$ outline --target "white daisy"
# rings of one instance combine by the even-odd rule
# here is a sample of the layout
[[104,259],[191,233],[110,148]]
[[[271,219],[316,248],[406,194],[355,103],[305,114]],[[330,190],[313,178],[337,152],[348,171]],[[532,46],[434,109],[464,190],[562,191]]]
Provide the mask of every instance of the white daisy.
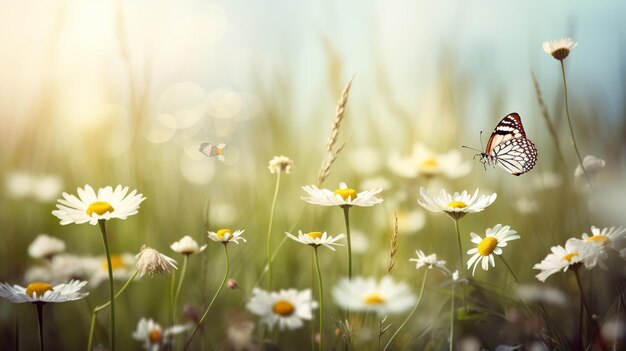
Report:
[[373,278],[356,277],[351,279],[344,278],[333,288],[333,295],[337,304],[348,310],[366,312],[375,312],[381,315],[396,314],[401,313],[409,309],[414,305],[416,298],[406,283],[395,283],[391,277],[386,276],[378,282]]
[[608,258],[608,254],[605,248],[610,248],[621,253],[619,254],[623,257],[626,252],[626,228],[622,227],[613,227],[600,229],[594,226],[591,226],[592,236],[585,233],[582,236],[582,240],[574,238],[571,241],[573,245],[584,247],[585,246],[597,246],[599,250],[591,250],[595,255],[588,255],[585,262],[587,268],[592,268],[597,264],[604,269],[608,269],[604,262]]
[[[593,155],[586,155],[583,159],[583,164],[584,168],[588,175],[592,176],[598,173],[601,169],[605,167],[606,163],[605,160],[599,158]],[[579,164],[575,170],[574,176],[583,178],[584,174],[583,170]]]
[[183,333],[189,329],[191,325],[175,325],[164,330],[163,330],[161,326],[152,319],[141,318],[138,323],[136,329],[132,334],[133,339],[143,342],[143,348],[150,351],[158,351],[163,347],[169,344],[170,337],[174,335]]
[[176,252],[186,255],[196,254],[204,251],[207,246],[206,244],[200,247],[198,243],[191,237],[186,235],[178,241],[173,243],[170,247]]
[[452,274],[445,265],[446,261],[442,260],[438,260],[436,254],[426,255],[422,250],[416,250],[417,258],[412,258],[408,260],[416,263],[416,269],[420,269],[422,267],[427,267],[431,269],[435,267],[441,270],[447,274]]
[[269,162],[268,168],[271,174],[279,173],[283,172],[289,175],[294,164],[292,160],[285,156],[280,156],[276,156],[271,160]]
[[13,198],[23,198],[27,197],[31,194],[32,188],[32,177],[29,173],[21,172],[12,172],[7,174],[5,181],[5,185],[7,194]]
[[[90,274],[88,281],[88,287],[92,289],[97,287],[104,281],[108,280],[108,266],[106,256],[101,256],[99,257],[91,257],[83,259],[83,264]],[[132,276],[136,269],[136,260],[133,254],[127,253],[121,254],[114,254],[110,256],[112,269],[113,279],[118,280],[126,281]]]
[[80,224],[88,222],[93,225],[97,224],[99,220],[107,220],[115,218],[124,219],[137,213],[141,202],[145,200],[142,194],[137,194],[136,189],[127,195],[129,188],[118,185],[114,190],[110,185],[104,188],[100,188],[97,194],[91,186],[85,185],[85,189],[77,188],[78,197],[63,192],[63,199],[58,199],[57,209],[51,213],[59,218],[61,226],[72,223]]
[[312,204],[324,206],[338,206],[345,207],[358,206],[369,207],[383,202],[383,199],[376,196],[383,191],[379,188],[358,193],[354,189],[348,188],[347,184],[342,182],[334,192],[327,189],[320,189],[314,185],[303,186],[302,189],[309,195],[305,197],[301,197],[302,200]]
[[93,270],[93,258],[89,257],[85,257],[68,254],[57,254],[49,260],[45,261],[45,265],[31,267],[25,272],[23,281],[27,282],[36,281],[45,281],[51,284],[58,284],[72,280],[81,280],[90,281]]
[[177,262],[173,259],[151,248],[144,245],[140,250],[139,254],[135,257],[137,261],[136,268],[139,272],[139,276],[142,277],[146,274],[149,274],[151,278],[156,274],[170,273],[172,268],[177,270]]
[[472,243],[474,243],[478,246],[467,251],[467,254],[474,255],[466,262],[469,270],[473,264],[472,275],[473,275],[480,261],[483,270],[487,271],[491,262],[491,267],[495,267],[495,260],[494,255],[502,255],[502,247],[507,246],[508,241],[515,240],[520,238],[516,231],[511,230],[510,226],[502,226],[500,223],[495,226],[487,229],[484,239],[472,232],[470,234]]
[[471,162],[463,162],[461,153],[457,150],[453,150],[443,154],[436,153],[430,150],[422,144],[415,144],[411,155],[407,157],[402,157],[395,153],[390,156],[389,163],[389,168],[395,173],[400,176],[408,178],[414,178],[421,175],[430,176],[442,175],[449,178],[457,178],[468,174],[471,169]]
[[242,240],[243,242],[247,242],[246,239],[241,236],[245,230],[237,230],[234,232],[228,228],[223,228],[216,231],[217,232],[208,231],[208,237],[212,240],[217,242],[221,242],[225,244],[229,242],[234,242],[239,245],[239,240]]
[[63,185],[63,180],[61,177],[54,175],[41,175],[33,178],[32,189],[32,196],[37,200],[41,202],[52,202],[61,192]]
[[66,248],[65,242],[55,237],[50,236],[46,234],[39,234],[31,244],[29,245],[28,250],[29,255],[33,258],[39,259],[43,258],[50,259],[57,254],[64,252]]
[[496,200],[497,194],[495,193],[488,195],[482,195],[479,197],[479,189],[476,189],[475,193],[471,196],[466,190],[461,193],[456,192],[452,195],[448,194],[443,188],[440,192],[439,195],[431,196],[429,191],[421,187],[420,190],[420,194],[423,199],[423,203],[419,198],[418,203],[424,208],[432,212],[445,212],[453,218],[458,219],[462,218],[467,213],[473,213],[482,211]]
[[0,296],[5,298],[14,303],[44,303],[54,302],[54,303],[70,301],[81,299],[87,296],[87,292],[78,291],[88,283],[84,281],[73,280],[66,284],[60,284],[53,287],[51,284],[44,282],[33,282],[24,287],[16,285],[12,286],[6,283],[0,283]]
[[311,289],[299,291],[295,289],[280,290],[279,292],[269,292],[255,287],[252,292],[252,296],[247,305],[247,309],[253,313],[261,317],[261,322],[268,325],[271,330],[277,324],[280,331],[287,329],[291,330],[301,328],[304,324],[303,320],[312,320],[312,310],[318,307],[318,303],[312,299]]
[[560,271],[564,272],[571,268],[576,267],[584,263],[588,269],[593,267],[587,267],[589,257],[596,256],[600,250],[599,245],[588,245],[582,246],[576,245],[574,239],[571,239],[566,242],[565,247],[561,246],[553,246],[550,253],[539,263],[534,265],[532,269],[541,270],[536,276],[537,279],[543,282],[551,275]]
[[563,38],[555,40],[547,41],[543,43],[543,48],[545,52],[552,56],[556,59],[560,61],[564,60],[569,54],[574,47],[578,44],[568,37],[567,38]]
[[344,246],[336,242],[346,237],[345,234],[339,234],[333,238],[333,236],[327,235],[327,232],[310,232],[305,234],[299,229],[297,237],[290,233],[286,232],[285,233],[289,238],[295,241],[306,245],[310,245],[316,247],[322,245],[334,251],[335,251],[334,245],[339,246]]

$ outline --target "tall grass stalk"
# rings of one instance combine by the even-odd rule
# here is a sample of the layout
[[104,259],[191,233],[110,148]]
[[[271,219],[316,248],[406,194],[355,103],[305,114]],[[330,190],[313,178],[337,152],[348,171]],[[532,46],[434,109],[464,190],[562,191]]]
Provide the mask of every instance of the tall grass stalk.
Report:
[[275,173],[277,173],[275,189],[271,208],[269,221],[267,235],[267,258],[268,280],[268,290],[271,291],[272,289],[272,270],[271,266],[272,262],[271,241],[272,228],[275,208],[278,192],[279,190],[281,173],[280,171]]

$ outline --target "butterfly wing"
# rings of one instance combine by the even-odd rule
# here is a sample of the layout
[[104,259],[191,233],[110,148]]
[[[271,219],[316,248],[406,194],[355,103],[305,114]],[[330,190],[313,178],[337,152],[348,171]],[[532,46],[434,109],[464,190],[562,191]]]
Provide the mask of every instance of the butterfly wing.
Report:
[[487,155],[491,155],[496,146],[516,138],[526,138],[526,134],[523,128],[520,116],[516,113],[510,113],[501,120],[495,128],[488,141],[485,152]]
[[496,160],[497,164],[511,174],[518,176],[531,170],[536,163],[538,155],[535,145],[529,140],[525,138],[514,138],[506,141],[495,146],[490,155]]

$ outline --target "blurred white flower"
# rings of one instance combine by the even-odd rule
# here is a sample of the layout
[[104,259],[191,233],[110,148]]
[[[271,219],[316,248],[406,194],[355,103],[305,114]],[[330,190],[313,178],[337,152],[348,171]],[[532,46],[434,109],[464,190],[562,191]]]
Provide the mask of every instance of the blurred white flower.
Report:
[[494,255],[501,255],[503,247],[507,246],[508,241],[519,239],[520,237],[515,230],[511,230],[510,226],[502,226],[500,223],[495,226],[487,229],[484,239],[472,232],[470,234],[472,242],[478,246],[467,251],[467,254],[474,255],[468,260],[467,265],[469,270],[473,264],[472,275],[474,275],[476,268],[480,262],[483,270],[487,271],[490,263],[492,267],[495,267],[495,260]]
[[31,192],[32,186],[32,178],[30,174],[22,172],[15,172],[7,174],[6,178],[5,183],[7,194],[14,198],[23,198],[29,196]]
[[588,235],[587,233],[583,233],[582,240],[575,238],[571,239],[572,244],[580,247],[593,246],[597,246],[599,250],[591,250],[597,254],[588,256],[585,263],[588,268],[594,267],[597,263],[603,269],[608,269],[604,261],[608,258],[608,254],[605,248],[610,248],[616,251],[620,252],[620,256],[626,258],[626,228],[622,227],[613,227],[600,229],[592,225],[591,229],[592,235]]
[[535,199],[528,197],[524,196],[520,196],[514,201],[513,206],[516,210],[522,214],[529,214],[537,212],[539,209],[539,203]]
[[318,246],[325,246],[335,252],[335,248],[332,246],[344,246],[336,242],[343,239],[346,237],[345,234],[339,234],[334,237],[329,235],[325,232],[314,232],[304,233],[299,229],[297,237],[290,233],[286,232],[285,233],[289,238],[295,241],[303,244],[317,247]]
[[71,301],[81,299],[87,296],[88,292],[80,292],[80,289],[86,285],[87,281],[79,281],[73,280],[66,284],[60,284],[53,287],[51,284],[44,282],[32,282],[26,287],[15,285],[12,286],[6,283],[0,283],[0,296],[5,298],[14,303],[54,303]]
[[171,336],[183,333],[192,327],[189,325],[174,325],[164,330],[163,330],[161,326],[152,319],[147,319],[142,317],[139,321],[135,330],[132,334],[133,339],[143,342],[143,348],[149,351],[159,351],[163,347],[170,344]]
[[407,157],[402,157],[395,153],[390,156],[389,163],[389,168],[397,175],[408,178],[414,178],[421,175],[430,176],[442,175],[449,178],[457,178],[465,175],[469,173],[471,169],[471,162],[463,162],[461,153],[457,150],[453,150],[443,154],[439,154],[432,151],[421,144],[415,144],[411,155]]
[[555,189],[561,186],[563,182],[562,176],[557,173],[548,171],[544,171],[534,175],[532,179],[532,184],[534,189],[538,190],[542,190]]
[[434,254],[426,255],[422,250],[416,250],[417,258],[412,258],[408,260],[416,263],[416,269],[420,269],[422,267],[426,267],[430,269],[435,267],[441,270],[448,275],[451,274],[445,265],[446,261],[437,259],[437,255],[433,253]]
[[425,225],[426,221],[426,217],[423,211],[416,209],[409,212],[402,210],[397,211],[398,224],[399,232],[408,235],[413,235],[420,231]]
[[24,278],[24,282],[41,281],[46,281],[52,284],[58,284],[72,280],[82,280],[87,281],[91,278],[93,270],[93,266],[90,262],[90,258],[87,258],[69,254],[57,254],[47,261],[45,265],[31,267],[25,271]]
[[[381,157],[379,152],[376,148],[370,147],[358,147],[348,154],[347,160],[349,163],[353,171],[361,175],[369,175],[373,174],[379,170],[381,162]],[[367,187],[363,186],[363,188],[371,188]]]
[[107,220],[115,218],[124,219],[137,213],[141,202],[145,200],[142,194],[137,194],[136,189],[127,195],[129,188],[118,185],[114,190],[110,185],[104,188],[100,188],[97,194],[91,186],[85,185],[84,189],[77,188],[78,197],[64,193],[62,194],[63,198],[58,200],[57,209],[51,213],[59,218],[61,226],[72,223],[80,224],[89,222],[89,224],[96,225],[99,220]]
[[[108,280],[108,266],[106,256],[95,257],[83,258],[82,263],[90,274],[88,281],[88,287],[93,290],[103,282]],[[113,279],[125,281],[129,279],[135,271],[136,267],[136,260],[133,254],[129,253],[125,253],[117,255],[113,254],[110,256],[112,269]]]
[[156,274],[170,273],[172,269],[177,269],[177,262],[173,259],[147,246],[143,245],[140,250],[139,254],[136,255],[136,267],[139,272],[139,276],[142,277],[146,274],[149,274],[151,278]]
[[178,241],[170,245],[171,249],[175,251],[184,255],[190,255],[199,253],[205,250],[207,246],[206,244],[200,247],[198,243],[194,239],[187,235],[186,235]]
[[311,289],[299,291],[294,289],[281,290],[277,292],[269,292],[255,287],[252,292],[252,297],[246,306],[252,313],[261,317],[261,323],[266,324],[271,330],[277,324],[280,331],[287,329],[290,330],[301,328],[304,324],[303,320],[311,320],[313,316],[312,310],[318,307],[318,303],[312,299]]
[[567,300],[565,293],[558,289],[553,287],[529,284],[525,285],[522,285],[517,288],[516,293],[520,300],[526,303],[545,303],[559,306],[563,306],[566,304]]
[[366,189],[375,189],[379,188],[383,190],[387,190],[391,188],[392,184],[392,182],[387,178],[383,176],[375,176],[377,177],[367,178],[361,181],[360,186],[361,188]]
[[209,239],[226,244],[229,242],[234,242],[239,245],[239,240],[246,242],[246,239],[241,236],[246,230],[237,230],[234,232],[228,228],[224,228],[216,231],[217,232],[208,231],[208,235]]
[[575,267],[579,264],[585,263],[586,268],[589,269],[593,268],[588,259],[597,255],[600,250],[599,246],[595,245],[577,246],[572,239],[571,239],[566,242],[565,247],[561,246],[553,246],[550,253],[539,263],[534,265],[532,269],[541,270],[536,276],[537,279],[543,282],[550,276],[560,271],[564,272],[573,267]]
[[352,279],[345,278],[341,279],[333,289],[333,295],[336,303],[343,308],[348,310],[362,312],[375,312],[380,315],[396,314],[404,312],[411,308],[415,302],[416,298],[406,283],[395,283],[391,277],[387,276],[377,282],[374,278],[370,278],[356,277]]
[[460,219],[468,213],[474,213],[482,211],[496,200],[498,194],[482,195],[479,197],[478,188],[472,196],[466,190],[461,193],[455,192],[452,196],[443,189],[435,196],[431,196],[428,190],[421,187],[419,192],[424,201],[418,200],[419,205],[432,212],[445,212],[454,219]]
[[382,192],[380,188],[357,193],[355,189],[348,188],[347,184],[342,182],[334,192],[327,189],[319,189],[316,185],[303,186],[302,189],[309,195],[306,197],[300,197],[305,201],[312,204],[324,206],[338,206],[342,207],[359,206],[369,207],[383,202],[383,199],[376,196]]
[[41,175],[43,176],[38,176],[33,179],[32,190],[32,196],[37,200],[41,202],[51,202],[59,196],[63,187],[63,181],[61,177],[53,175]]
[[282,172],[287,173],[285,174],[290,174],[292,168],[294,164],[292,160],[285,156],[276,156],[271,160],[269,162],[268,168],[271,174]]
[[351,236],[352,252],[356,254],[361,254],[365,253],[369,249],[370,243],[369,239],[366,234],[362,231],[354,228],[351,232]]
[[[588,155],[583,158],[583,165],[585,170],[590,177],[592,177],[597,174],[600,170],[604,168],[606,164],[605,160],[599,158],[593,155]],[[579,163],[574,172],[575,177],[583,177],[584,175],[583,171]]]
[[607,321],[602,324],[601,333],[604,340],[608,343],[616,342],[623,339],[626,335],[626,325],[622,319],[613,319],[608,321]]
[[31,257],[37,259],[45,258],[46,259],[51,259],[55,255],[64,252],[66,248],[65,242],[55,237],[50,236],[46,234],[39,234],[32,243],[28,246],[28,252]]
[[545,52],[552,56],[556,59],[560,61],[564,60],[569,54],[574,47],[578,45],[571,38],[567,37],[559,39],[547,41],[543,43],[543,48]]
[[209,211],[210,223],[221,224],[233,223],[237,217],[237,209],[232,205],[225,203],[219,203],[210,206]]

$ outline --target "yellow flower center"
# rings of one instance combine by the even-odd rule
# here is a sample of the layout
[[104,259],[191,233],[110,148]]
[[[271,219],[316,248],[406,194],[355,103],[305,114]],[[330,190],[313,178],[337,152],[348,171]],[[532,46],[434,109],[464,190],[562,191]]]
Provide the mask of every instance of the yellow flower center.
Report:
[[421,165],[425,168],[433,169],[438,167],[439,163],[436,159],[432,157],[428,157],[423,161]]
[[594,235],[585,240],[587,241],[585,242],[594,242],[600,244],[604,244],[609,239],[607,236],[603,235]]
[[494,237],[485,237],[479,244],[477,248],[479,254],[483,256],[487,256],[491,254],[498,243],[498,240]]
[[[110,260],[111,258],[111,262],[112,270],[114,270],[128,267],[126,263],[121,255],[111,255]],[[101,266],[104,270],[108,270],[108,266],[107,261],[108,260],[104,259],[101,264]]]
[[365,296],[364,300],[365,304],[370,305],[379,305],[384,303],[385,299],[379,294],[375,292]]
[[217,155],[222,155],[222,149],[218,148],[217,149]]
[[149,339],[151,343],[160,343],[162,338],[162,331],[158,328],[154,328],[156,329],[152,329],[149,333]]
[[220,229],[216,232],[216,236],[221,240],[224,240],[224,236],[227,234],[229,234],[229,235],[226,240],[229,241],[232,237],[232,230],[227,228],[222,228],[224,229]]
[[449,207],[457,209],[462,209],[467,207],[468,205],[465,203],[461,201],[453,201],[449,203],[448,206]]
[[291,302],[284,300],[279,300],[274,304],[273,309],[274,313],[284,317],[287,317],[291,315],[295,312],[295,308]]
[[108,212],[113,212],[114,208],[107,202],[103,201],[97,201],[92,203],[87,207],[86,214],[91,217],[94,212],[99,215],[102,215]]
[[307,234],[310,238],[314,239],[318,239],[322,237],[322,232],[311,232]]
[[35,297],[42,297],[45,293],[47,291],[52,291],[53,289],[51,285],[47,283],[43,282],[33,282],[28,285],[26,289],[26,295],[33,297],[33,294],[35,294]]
[[335,195],[339,195],[345,200],[349,199],[350,197],[353,201],[356,197],[357,199],[357,192],[353,189],[347,188],[345,189],[339,189],[335,190],[333,194]]
[[572,257],[578,256],[578,253],[570,253],[563,256],[563,259],[567,261],[569,263],[574,258]]

